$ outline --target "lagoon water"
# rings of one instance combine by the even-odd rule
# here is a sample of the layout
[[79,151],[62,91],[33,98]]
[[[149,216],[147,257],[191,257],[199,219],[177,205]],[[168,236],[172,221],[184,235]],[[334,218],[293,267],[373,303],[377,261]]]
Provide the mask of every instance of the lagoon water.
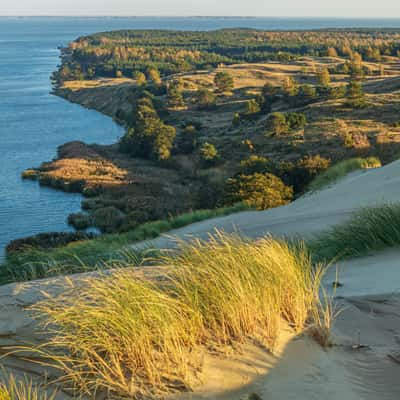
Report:
[[20,175],[23,170],[55,157],[57,146],[73,139],[106,144],[114,142],[124,133],[112,120],[98,113],[67,102],[49,94],[51,87],[49,78],[59,62],[57,46],[62,46],[79,36],[106,30],[143,28],[204,30],[233,27],[244,27],[262,29],[306,29],[358,27],[387,27],[400,28],[400,20],[348,19],[266,18],[209,18],[203,17],[181,18],[152,18],[148,17],[126,18],[18,18],[0,18],[0,259],[4,252],[5,245],[11,240],[41,232],[69,230],[66,220],[68,213],[80,211],[81,196],[77,194],[68,194],[39,186],[36,182],[22,181]]

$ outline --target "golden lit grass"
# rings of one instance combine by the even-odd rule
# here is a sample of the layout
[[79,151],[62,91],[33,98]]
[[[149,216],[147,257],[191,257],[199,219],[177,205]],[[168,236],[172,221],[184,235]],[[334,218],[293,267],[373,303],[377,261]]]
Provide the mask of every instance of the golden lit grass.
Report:
[[18,380],[11,374],[8,375],[4,370],[2,375],[6,375],[4,381],[0,383],[0,400],[54,400],[56,396],[55,391],[52,395],[48,395],[46,389],[35,384],[30,380],[26,378]]
[[134,85],[135,81],[133,79],[125,78],[101,78],[103,79],[85,80],[67,81],[63,82],[61,89],[68,89],[73,91],[85,89],[91,89],[101,87],[115,86],[122,85]]
[[243,342],[249,338],[261,339],[271,350],[279,337],[282,320],[297,332],[321,322],[321,303],[319,299],[319,290],[324,269],[321,265],[313,266],[305,247],[292,247],[285,243],[266,238],[254,243],[238,237],[219,234],[205,242],[197,241],[191,244],[182,244],[179,252],[153,261],[164,266],[166,273],[150,279],[138,274],[132,269],[122,269],[100,278],[89,278],[85,285],[65,293],[61,297],[45,301],[35,308],[51,338],[39,351],[62,371],[62,382],[70,384],[81,393],[93,394],[98,391],[105,391],[119,398],[135,398],[145,395],[155,396],[176,390],[189,389],[193,382],[194,371],[201,366],[198,355],[202,349]]
[[109,186],[124,185],[128,184],[130,180],[129,175],[127,170],[118,166],[113,162],[103,157],[99,154],[91,147],[81,142],[71,142],[61,146],[58,150],[58,159],[53,161],[44,163],[37,169],[29,169],[23,172],[22,177],[28,179],[37,179],[43,184],[63,188],[67,190],[70,187],[80,191],[83,187]]
[[42,166],[39,175],[39,180],[63,180],[64,182],[85,181],[86,185],[104,185],[127,184],[127,171],[123,170],[107,160],[101,159],[94,160],[74,158],[69,158],[55,161],[51,163]]

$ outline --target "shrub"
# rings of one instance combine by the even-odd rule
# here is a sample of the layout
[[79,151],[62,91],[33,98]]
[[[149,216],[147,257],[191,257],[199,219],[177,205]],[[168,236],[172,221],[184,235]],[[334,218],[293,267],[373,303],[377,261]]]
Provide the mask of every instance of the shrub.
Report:
[[271,128],[273,133],[278,136],[289,132],[289,127],[286,118],[284,114],[279,112],[277,112],[272,114],[270,118],[270,122]]
[[191,125],[187,125],[183,130],[179,136],[177,146],[179,151],[183,153],[191,153],[196,149],[198,145],[199,135],[198,131],[195,126]]
[[119,270],[108,276],[87,277],[83,290],[74,287],[57,298],[51,298],[34,307],[45,328],[51,327],[52,335],[39,351],[55,366],[65,373],[61,381],[75,388],[82,394],[104,393],[116,398],[159,397],[174,390],[190,389],[192,371],[201,367],[201,357],[196,357],[204,348],[243,342],[250,337],[261,341],[273,349],[279,335],[282,319],[299,333],[307,326],[318,324],[321,307],[319,292],[324,269],[321,265],[314,267],[304,246],[293,248],[285,243],[266,238],[255,243],[232,236],[220,235],[205,242],[182,244],[176,255],[155,259],[156,263],[165,267],[157,274],[160,279],[141,278],[133,269]]
[[241,202],[261,210],[272,208],[284,205],[290,202],[293,197],[293,192],[292,188],[285,185],[281,179],[269,173],[262,174],[258,173],[250,175],[239,174],[238,177],[230,178],[227,183],[227,201],[232,203]]
[[202,110],[211,110],[216,108],[216,97],[210,90],[206,89],[199,89],[196,96],[196,101],[199,109]]
[[264,157],[255,155],[251,155],[248,159],[244,160],[243,159],[240,163],[241,174],[242,173],[246,175],[251,175],[255,173],[266,173],[270,164],[268,159]]
[[286,184],[293,186],[295,194],[303,193],[311,181],[320,173],[328,168],[330,164],[329,160],[319,155],[307,156],[294,162],[285,162],[278,165],[275,169],[276,173],[283,179]]
[[312,100],[316,98],[317,96],[317,91],[315,87],[311,85],[301,85],[299,91],[299,97],[303,98],[305,100]]
[[168,103],[169,107],[178,108],[178,107],[182,107],[185,105],[182,93],[182,85],[180,81],[176,80],[171,80],[173,81],[170,81],[167,87],[167,95]]
[[319,190],[335,182],[339,179],[356,170],[370,168],[376,168],[381,166],[380,160],[374,157],[367,158],[353,158],[342,161],[334,165],[322,173],[313,180],[308,188],[313,191]]
[[139,71],[135,71],[133,75],[134,80],[135,79],[138,86],[142,86],[146,85],[147,81],[146,77],[144,73]]
[[352,79],[349,83],[347,87],[347,103],[350,107],[357,108],[362,108],[366,106],[367,105],[361,82],[360,82],[356,80]]
[[241,122],[241,117],[240,113],[236,112],[235,114],[234,112],[234,116],[232,120],[232,124],[235,128],[236,127],[240,126]]
[[74,227],[75,229],[80,230],[84,230],[92,226],[93,222],[89,214],[83,213],[73,213],[68,216],[68,224]]
[[157,86],[161,85],[162,81],[161,80],[160,73],[156,67],[151,66],[149,67],[148,67],[146,71],[147,79],[149,81]]
[[286,114],[286,120],[290,130],[296,130],[303,129],[305,126],[307,121],[304,113],[301,113],[291,112]]
[[54,232],[52,233],[44,233],[12,241],[7,245],[6,250],[7,255],[11,255],[13,253],[26,251],[32,249],[49,249],[58,247],[65,246],[70,243],[83,241],[93,239],[97,236],[91,233],[77,232],[67,233],[69,232]]
[[136,156],[147,158],[152,158],[158,160],[165,160],[169,158],[176,134],[176,130],[173,126],[167,125],[160,119],[151,97],[147,95],[143,95],[139,100],[135,111],[134,126],[127,130],[120,142],[120,150]]
[[251,99],[246,102],[246,107],[245,114],[248,115],[252,115],[260,113],[261,109],[260,105],[259,104],[255,99]]
[[119,210],[112,206],[101,208],[94,210],[93,215],[94,225],[99,228],[103,232],[112,232],[116,230],[123,223],[124,219],[124,214]]
[[207,142],[206,142],[201,146],[200,151],[200,153],[202,158],[204,162],[208,165],[214,164],[219,155],[218,151],[214,145]]
[[227,92],[233,90],[234,86],[234,81],[232,76],[227,72],[219,72],[215,74],[214,82],[216,87],[219,92],[224,93],[222,92]]
[[324,86],[326,87],[330,85],[331,80],[329,70],[326,68],[322,68],[322,69],[318,71],[317,76],[318,83],[322,86]]

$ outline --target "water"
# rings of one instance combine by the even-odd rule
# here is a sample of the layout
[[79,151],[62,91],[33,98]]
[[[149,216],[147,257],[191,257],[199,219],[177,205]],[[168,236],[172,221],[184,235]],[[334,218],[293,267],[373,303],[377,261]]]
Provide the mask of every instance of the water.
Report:
[[49,94],[50,88],[49,77],[59,63],[57,46],[64,45],[79,36],[101,31],[119,29],[152,28],[165,29],[204,30],[233,27],[245,27],[261,29],[307,29],[355,27],[400,27],[400,19],[357,19],[253,18],[207,18],[203,17],[181,18],[152,18],[148,17],[128,18],[0,18],[0,258],[6,244],[13,239],[47,231],[64,231],[70,229],[66,223],[67,214],[80,210],[81,195],[69,194],[39,186],[36,182],[22,181],[20,175],[23,170],[55,157],[57,146],[72,140],[83,140],[88,143],[96,142],[105,144],[115,142],[122,132],[110,119],[94,111],[87,110]]

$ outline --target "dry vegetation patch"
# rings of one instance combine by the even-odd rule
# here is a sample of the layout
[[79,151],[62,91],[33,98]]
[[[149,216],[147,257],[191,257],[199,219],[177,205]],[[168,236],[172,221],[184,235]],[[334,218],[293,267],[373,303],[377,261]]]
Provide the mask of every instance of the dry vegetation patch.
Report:
[[140,398],[144,396],[159,397],[162,393],[191,388],[196,382],[196,372],[201,366],[201,353],[205,351],[221,351],[222,347],[244,342],[250,338],[259,339],[272,350],[283,326],[290,325],[295,332],[301,332],[305,327],[319,325],[321,321],[321,311],[326,311],[319,301],[320,283],[325,268],[321,265],[314,267],[304,247],[291,247],[285,243],[266,238],[254,243],[237,237],[220,234],[209,241],[182,245],[178,254],[154,260],[167,267],[167,273],[154,280],[141,277],[129,269],[114,272],[110,275],[88,280],[85,285],[39,304],[35,308],[51,335],[50,341],[39,349],[40,354],[62,371],[61,381],[84,393],[106,392],[118,398]]

